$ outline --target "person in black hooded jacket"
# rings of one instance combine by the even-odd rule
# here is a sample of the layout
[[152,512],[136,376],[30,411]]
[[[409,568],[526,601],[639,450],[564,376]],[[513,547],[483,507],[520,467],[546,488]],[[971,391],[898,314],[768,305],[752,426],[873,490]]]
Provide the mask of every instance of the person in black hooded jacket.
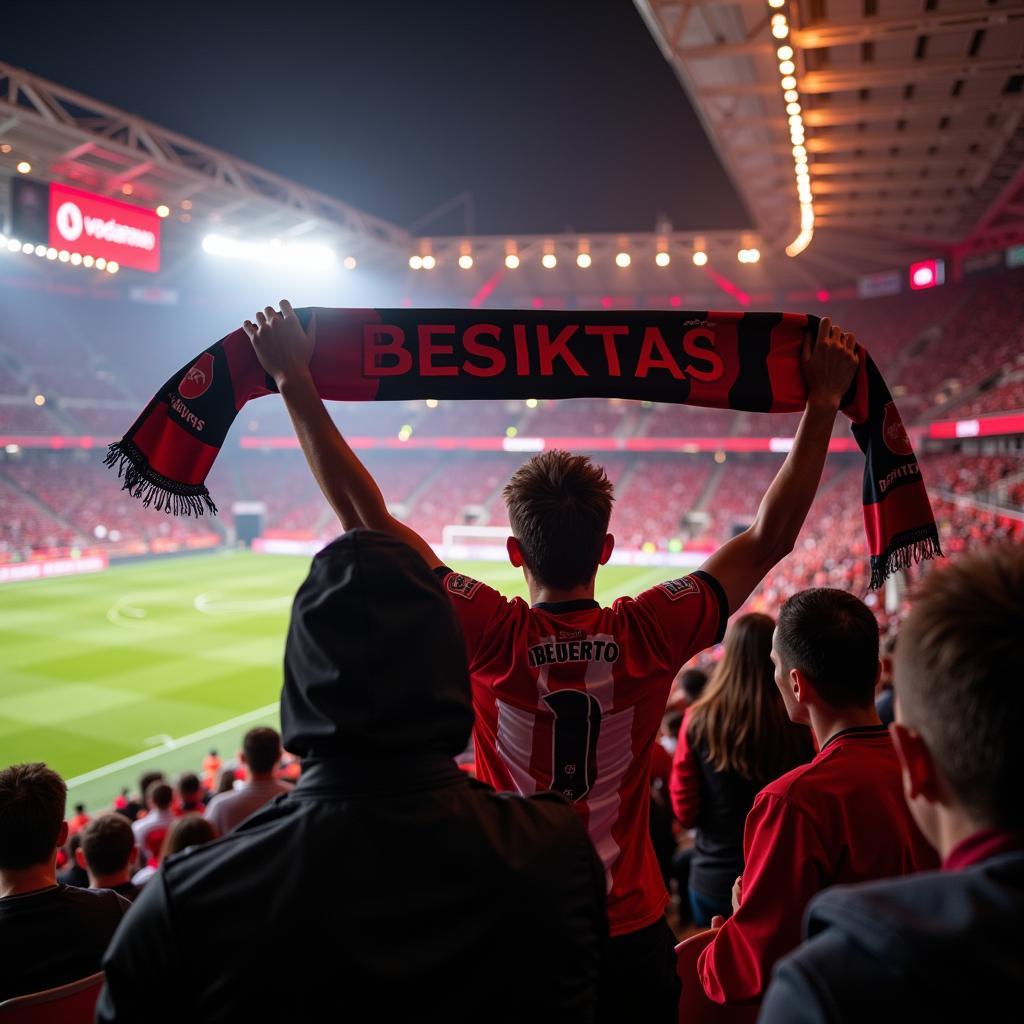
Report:
[[[293,792],[274,801],[220,840],[169,858],[135,904],[104,959],[106,982],[97,1012],[98,1021],[231,1021],[320,1019],[327,1011],[347,1020],[452,1019],[470,1014],[489,1021],[592,1021],[607,926],[603,868],[577,815],[561,796],[547,792],[528,799],[495,792],[461,772],[452,761],[467,745],[472,723],[469,675],[459,628],[441,584],[411,548],[382,533],[353,529],[318,554],[294,602],[286,648],[281,713],[284,746],[303,757],[302,777]],[[276,937],[289,943],[286,961],[273,952]],[[188,974],[187,986],[168,984]]]
[[840,1024],[860,1022],[1021,1021],[1020,993],[1024,990],[1024,768],[1019,742],[1024,728],[1024,548],[991,549],[928,576],[901,631],[895,657],[896,722],[890,728],[901,763],[905,798],[918,825],[943,858],[942,869],[895,879],[829,889],[811,902],[804,927],[810,940],[778,964],[758,1018],[761,1024]]

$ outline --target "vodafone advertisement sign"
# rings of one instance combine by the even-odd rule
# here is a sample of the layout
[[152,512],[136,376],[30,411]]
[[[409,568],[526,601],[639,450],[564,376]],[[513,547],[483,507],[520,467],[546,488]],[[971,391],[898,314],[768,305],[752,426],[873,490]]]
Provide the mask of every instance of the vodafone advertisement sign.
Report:
[[50,189],[49,224],[49,245],[54,248],[115,261],[122,267],[157,273],[160,266],[160,219],[155,212],[52,182]]

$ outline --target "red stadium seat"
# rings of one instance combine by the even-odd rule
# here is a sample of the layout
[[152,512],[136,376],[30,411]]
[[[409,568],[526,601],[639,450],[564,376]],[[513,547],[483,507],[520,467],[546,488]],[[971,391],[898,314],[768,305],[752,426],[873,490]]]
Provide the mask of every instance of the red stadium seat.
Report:
[[712,1002],[705,996],[697,972],[698,958],[714,937],[715,929],[708,929],[685,940],[676,947],[677,973],[681,982],[681,992],[679,1008],[679,1024],[755,1024],[759,1007],[725,1007]]
[[105,975],[101,971],[85,978],[54,988],[13,998],[0,1003],[0,1024],[91,1024]]

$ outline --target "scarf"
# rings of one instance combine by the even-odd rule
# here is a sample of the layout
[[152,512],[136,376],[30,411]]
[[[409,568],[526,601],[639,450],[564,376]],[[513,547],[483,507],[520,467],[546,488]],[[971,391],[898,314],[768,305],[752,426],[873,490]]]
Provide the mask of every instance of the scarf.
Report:
[[[800,356],[805,332],[817,333],[818,317],[794,313],[650,311],[562,311],[304,308],[296,311],[304,327],[317,312],[317,343],[310,365],[313,379],[323,399],[349,401],[612,397],[771,413],[800,411],[807,400]],[[273,380],[265,373],[241,327],[215,343],[166,381],[120,442],[110,445],[105,464],[116,467],[129,494],[170,513],[189,515],[217,509],[203,483],[238,412],[247,401],[277,391]],[[892,572],[941,553],[938,535],[919,467],[895,403],[872,359],[861,348],[859,368],[840,406],[866,459],[862,495],[873,587],[879,587]]]

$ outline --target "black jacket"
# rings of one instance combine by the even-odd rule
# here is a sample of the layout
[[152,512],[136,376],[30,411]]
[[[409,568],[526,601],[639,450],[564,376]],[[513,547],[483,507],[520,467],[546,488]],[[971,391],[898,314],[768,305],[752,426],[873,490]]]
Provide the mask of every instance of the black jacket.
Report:
[[463,640],[441,584],[412,550],[390,537],[358,529],[343,536],[318,555],[295,600],[286,651],[282,717],[284,747],[304,757],[299,784],[216,842],[169,858],[133,906],[103,962],[108,978],[98,1009],[98,1021],[234,1021],[322,1019],[325,1005],[344,1020],[484,1019],[489,1020],[591,1020],[607,926],[603,869],[577,814],[559,795],[547,794],[528,799],[497,793],[465,776],[451,760],[466,745],[473,720]]
[[806,929],[809,940],[777,965],[758,1020],[763,1024],[845,1024],[849,1022],[996,1022],[1021,1020],[1020,994],[1024,989],[1024,851],[1003,853],[957,871],[936,871],[856,886],[838,886],[819,895],[809,906]]

